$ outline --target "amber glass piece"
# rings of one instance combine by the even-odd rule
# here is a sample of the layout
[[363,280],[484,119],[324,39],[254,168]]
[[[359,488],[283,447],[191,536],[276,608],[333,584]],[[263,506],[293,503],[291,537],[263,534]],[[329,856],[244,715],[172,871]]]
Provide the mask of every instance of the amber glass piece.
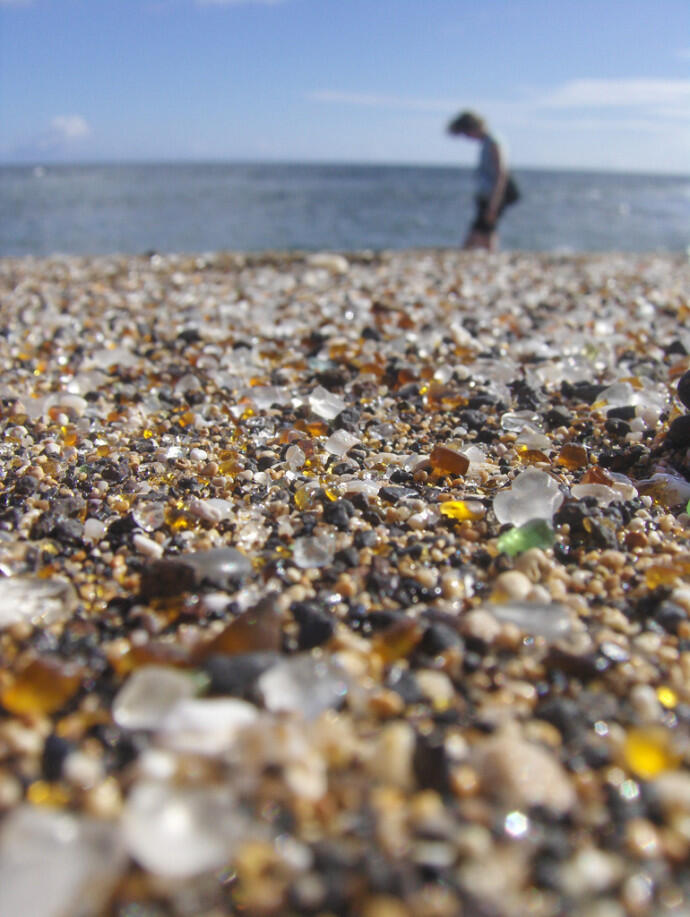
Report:
[[305,421],[300,419],[296,422],[296,426],[298,429],[308,433],[312,436],[324,436],[328,434],[328,425],[322,421]]
[[470,463],[467,457],[456,451],[442,445],[436,445],[429,456],[429,460],[434,470],[447,474],[459,475],[463,475],[467,472]]
[[569,470],[574,470],[585,467],[588,459],[586,449],[580,445],[569,443],[565,443],[561,449],[557,458],[557,463],[565,467]]
[[372,642],[373,651],[381,660],[385,664],[390,664],[409,655],[422,638],[423,629],[417,620],[405,619],[392,625],[376,636]]
[[190,654],[187,648],[178,645],[152,641],[142,645],[132,646],[124,653],[108,653],[108,659],[113,669],[118,675],[123,676],[144,665],[163,665],[183,668],[191,665]]
[[419,377],[416,371],[408,367],[406,367],[399,370],[397,374],[397,382],[398,386],[403,386],[411,382],[416,381]]
[[524,447],[518,448],[518,459],[524,464],[535,464],[549,461],[548,456],[543,451],[536,449],[531,449]]
[[279,651],[282,645],[282,621],[280,615],[275,611],[273,599],[260,602],[257,606],[242,613],[236,618],[215,638],[196,647],[194,651],[194,661],[202,660],[211,654],[225,654],[232,655],[256,651]]
[[585,484],[602,484],[610,487],[614,482],[612,478],[599,466],[595,466],[588,469],[582,476],[580,483]]
[[33,659],[18,672],[13,681],[0,695],[0,702],[9,712],[17,714],[50,714],[60,709],[71,699],[80,687],[82,679],[82,671],[74,666],[47,659]]

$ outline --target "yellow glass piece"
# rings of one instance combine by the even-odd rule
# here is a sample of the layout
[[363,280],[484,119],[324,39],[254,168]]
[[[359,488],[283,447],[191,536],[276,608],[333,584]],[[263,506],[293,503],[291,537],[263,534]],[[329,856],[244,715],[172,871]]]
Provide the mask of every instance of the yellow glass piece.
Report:
[[325,494],[330,501],[336,501],[338,498],[337,494],[332,490],[325,487],[324,492]]
[[152,430],[148,429],[145,429],[142,434],[144,439],[148,439],[152,438],[154,434]]
[[461,521],[476,521],[483,518],[485,512],[482,504],[477,501],[468,501],[459,500],[455,501],[446,501],[440,504],[440,510],[442,515]]
[[656,693],[659,701],[665,708],[672,709],[678,704],[678,697],[675,691],[670,686],[658,686]]
[[675,768],[679,762],[679,756],[672,747],[672,737],[670,731],[659,726],[633,728],[627,732],[623,748],[624,759],[628,768],[639,777],[643,779],[652,779],[664,772]]
[[248,419],[254,416],[255,415],[255,411],[251,408],[246,408],[241,415],[241,419],[244,420]]
[[39,780],[31,784],[28,788],[26,794],[27,801],[34,805],[40,806],[59,807],[65,806],[69,801],[69,795],[64,788],[57,784]]

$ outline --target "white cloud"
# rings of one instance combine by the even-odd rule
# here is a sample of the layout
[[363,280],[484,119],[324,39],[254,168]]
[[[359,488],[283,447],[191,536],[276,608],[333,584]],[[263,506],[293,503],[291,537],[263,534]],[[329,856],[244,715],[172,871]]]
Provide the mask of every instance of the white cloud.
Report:
[[616,80],[598,79],[579,79],[570,81],[535,100],[538,107],[563,108],[581,108],[663,106],[685,104],[690,105],[690,80],[637,79],[633,78]]
[[70,141],[85,138],[91,134],[91,128],[85,119],[80,115],[73,114],[71,115],[60,115],[56,116],[51,120],[50,127],[51,133],[56,141]]

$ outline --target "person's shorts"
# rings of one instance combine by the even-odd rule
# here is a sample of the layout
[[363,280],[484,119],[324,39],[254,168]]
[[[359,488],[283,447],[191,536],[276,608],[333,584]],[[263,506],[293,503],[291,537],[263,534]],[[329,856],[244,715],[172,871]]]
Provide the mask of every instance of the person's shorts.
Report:
[[471,226],[471,230],[485,234],[489,234],[495,230],[499,218],[506,205],[504,201],[499,208],[498,214],[495,222],[491,222],[486,219],[486,213],[488,209],[489,199],[483,196],[476,196],[476,215],[474,221]]

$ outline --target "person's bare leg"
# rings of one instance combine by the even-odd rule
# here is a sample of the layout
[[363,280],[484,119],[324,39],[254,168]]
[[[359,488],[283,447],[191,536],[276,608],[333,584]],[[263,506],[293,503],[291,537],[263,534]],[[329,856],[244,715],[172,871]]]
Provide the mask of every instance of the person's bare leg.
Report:
[[463,248],[466,250],[479,249],[490,249],[490,237],[483,233],[476,231],[471,231],[466,238]]
[[498,234],[494,231],[487,236],[487,247],[490,252],[497,252],[499,247]]

